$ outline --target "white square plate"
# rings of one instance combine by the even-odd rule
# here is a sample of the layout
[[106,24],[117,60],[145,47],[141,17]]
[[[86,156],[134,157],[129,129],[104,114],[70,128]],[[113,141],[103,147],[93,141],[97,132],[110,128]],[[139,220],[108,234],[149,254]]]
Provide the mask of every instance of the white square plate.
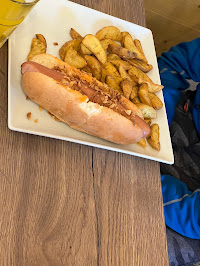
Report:
[[[47,41],[47,53],[58,56],[58,52],[63,43],[71,39],[69,33],[71,26],[75,29],[83,36],[89,33],[95,34],[100,28],[111,25],[117,26],[122,31],[129,31],[133,37],[140,40],[149,63],[153,65],[153,70],[149,72],[149,77],[156,83],[160,84],[160,81],[152,33],[149,29],[131,23],[85,7],[66,0],[40,0],[28,16],[23,22],[14,32],[9,40],[9,65],[8,88],[8,126],[11,130],[60,139],[78,143],[97,147],[138,156],[170,164],[174,161],[165,107],[158,111],[158,118],[154,121],[160,125],[160,133],[161,151],[159,152],[152,149],[149,145],[144,149],[137,144],[129,145],[119,145],[91,136],[73,129],[61,122],[54,121],[45,110],[40,111],[37,105],[31,101],[26,99],[20,85],[20,65],[25,61],[30,48],[31,42],[36,33],[40,33],[44,35]],[[26,116],[28,112],[33,113],[29,121]],[[160,91],[158,95],[163,102],[163,95]],[[55,46],[53,42],[58,42],[59,46]],[[34,119],[38,119],[38,123],[34,123]]]

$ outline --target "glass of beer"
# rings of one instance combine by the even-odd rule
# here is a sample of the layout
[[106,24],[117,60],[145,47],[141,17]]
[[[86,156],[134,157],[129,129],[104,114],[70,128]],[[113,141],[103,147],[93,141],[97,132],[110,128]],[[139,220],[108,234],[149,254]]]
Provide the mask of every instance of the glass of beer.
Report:
[[11,34],[16,28],[24,19],[29,12],[30,12],[33,7],[39,0],[0,0],[0,48],[1,48]]

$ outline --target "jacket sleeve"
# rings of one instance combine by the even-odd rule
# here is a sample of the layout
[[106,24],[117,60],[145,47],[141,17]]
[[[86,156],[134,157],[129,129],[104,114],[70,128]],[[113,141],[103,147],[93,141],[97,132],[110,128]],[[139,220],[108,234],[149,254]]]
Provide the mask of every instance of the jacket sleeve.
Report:
[[164,198],[163,202],[164,206],[165,221],[166,225],[175,231],[184,236],[195,239],[200,239],[200,188],[193,192],[189,191],[186,185],[177,179],[171,176],[165,175],[161,176],[163,198]]
[[173,119],[175,111],[176,106],[179,101],[181,96],[181,92],[189,87],[188,79],[191,79],[196,82],[200,82],[200,38],[198,38],[190,42],[182,43],[170,49],[169,52],[163,53],[161,57],[158,58],[158,62],[161,80],[161,81],[164,86],[163,90],[169,125]]

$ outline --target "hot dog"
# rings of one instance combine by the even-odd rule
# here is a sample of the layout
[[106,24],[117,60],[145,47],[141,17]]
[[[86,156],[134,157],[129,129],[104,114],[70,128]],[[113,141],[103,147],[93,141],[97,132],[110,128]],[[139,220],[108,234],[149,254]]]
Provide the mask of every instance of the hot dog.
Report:
[[142,113],[139,108],[116,91],[103,84],[86,73],[70,66],[57,58],[47,54],[41,54],[34,57],[31,61],[23,63],[21,67],[21,84],[24,91],[27,96],[42,107],[54,115],[59,119],[71,127],[83,132],[120,144],[132,144],[149,135],[150,131],[150,126],[144,122]]

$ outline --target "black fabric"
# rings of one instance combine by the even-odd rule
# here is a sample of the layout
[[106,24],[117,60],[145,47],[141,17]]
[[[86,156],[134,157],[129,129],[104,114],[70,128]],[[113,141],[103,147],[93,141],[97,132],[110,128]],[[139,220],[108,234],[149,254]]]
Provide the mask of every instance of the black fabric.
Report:
[[[187,91],[182,94],[181,100],[177,106],[174,119],[170,126],[170,131],[174,155],[174,159],[175,163],[172,165],[160,164],[161,173],[170,175],[175,177],[185,183],[191,191],[193,191],[200,187],[200,139],[197,132],[193,121],[192,110],[193,106],[194,98],[196,91]],[[200,240],[196,240],[190,239],[180,235],[167,227],[167,242],[168,246],[169,262],[170,266],[190,266],[195,263],[200,261]],[[187,104],[188,106],[188,111],[187,108]]]
[[[195,93],[195,91],[187,91],[182,94],[180,102],[177,106],[174,119],[170,126],[170,131],[174,155],[174,159],[175,163],[173,165],[161,164],[161,173],[171,175],[177,178],[186,184],[191,191],[193,191],[199,187],[200,187],[200,139],[196,130],[193,120],[192,111]],[[186,103],[188,104],[188,111],[183,110]]]

